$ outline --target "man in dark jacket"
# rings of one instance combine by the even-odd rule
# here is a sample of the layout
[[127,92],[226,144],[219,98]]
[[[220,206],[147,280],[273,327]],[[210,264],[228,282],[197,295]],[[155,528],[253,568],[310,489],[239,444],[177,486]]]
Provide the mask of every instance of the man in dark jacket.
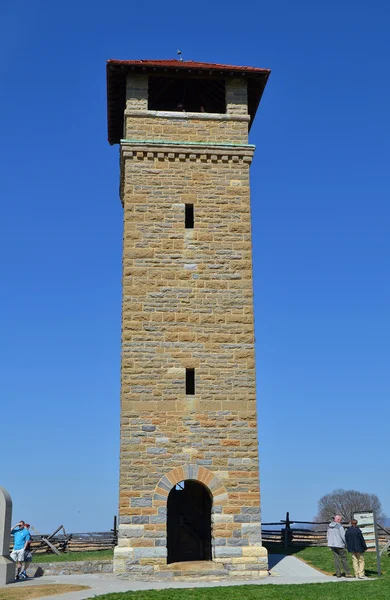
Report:
[[341,577],[344,575],[347,577],[353,577],[350,573],[347,557],[345,534],[344,528],[341,524],[342,518],[340,515],[335,515],[332,522],[328,525],[327,536],[328,547],[333,551],[336,574],[337,577]]
[[364,561],[364,552],[368,549],[361,530],[357,526],[357,521],[353,518],[351,521],[351,527],[348,528],[345,535],[348,552],[352,553],[352,559],[355,577],[361,579],[365,579],[365,574],[364,570],[365,566]]

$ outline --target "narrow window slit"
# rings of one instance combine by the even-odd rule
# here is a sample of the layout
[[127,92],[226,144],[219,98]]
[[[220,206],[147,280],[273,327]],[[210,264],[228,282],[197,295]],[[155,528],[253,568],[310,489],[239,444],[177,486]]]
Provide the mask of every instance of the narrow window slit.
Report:
[[195,369],[193,368],[186,368],[186,394],[189,395],[194,395],[195,393]]
[[194,205],[192,204],[185,204],[185,228],[194,228]]

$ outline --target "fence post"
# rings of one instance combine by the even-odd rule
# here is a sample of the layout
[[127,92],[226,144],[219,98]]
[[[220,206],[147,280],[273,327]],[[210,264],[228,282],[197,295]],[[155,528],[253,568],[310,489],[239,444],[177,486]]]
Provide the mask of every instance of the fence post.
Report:
[[378,575],[380,576],[382,575],[381,568],[381,560],[379,548],[378,533],[378,529],[375,511],[374,514],[374,519],[375,539],[375,546],[377,561],[377,567]]
[[289,512],[286,512],[285,528],[284,537],[284,547],[287,548],[288,548],[289,542],[290,522],[289,516]]
[[117,544],[117,515],[114,515],[113,530],[113,534],[114,546],[118,545]]

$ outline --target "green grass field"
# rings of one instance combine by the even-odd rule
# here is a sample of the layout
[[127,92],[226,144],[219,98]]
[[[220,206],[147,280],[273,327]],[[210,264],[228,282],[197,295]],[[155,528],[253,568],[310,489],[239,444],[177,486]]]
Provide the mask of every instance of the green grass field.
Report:
[[[98,596],[99,600],[238,600],[290,600],[390,600],[390,560],[387,556],[382,558],[382,564],[383,576],[373,581],[361,581],[353,580],[346,582],[298,585],[268,585],[260,586],[252,585],[195,589],[172,589],[153,591],[130,592]],[[331,553],[327,548],[305,548],[300,550],[294,548],[289,553],[294,555],[326,573],[333,573],[333,561]],[[365,554],[366,562],[366,574],[371,577],[376,577],[376,556],[372,553]],[[280,546],[269,547],[270,553],[284,553]]]
[[33,564],[38,563],[68,562],[72,561],[97,560],[113,560],[113,552],[112,548],[107,550],[101,550],[85,552],[71,552],[61,553],[60,555],[52,554],[34,554],[33,559]]

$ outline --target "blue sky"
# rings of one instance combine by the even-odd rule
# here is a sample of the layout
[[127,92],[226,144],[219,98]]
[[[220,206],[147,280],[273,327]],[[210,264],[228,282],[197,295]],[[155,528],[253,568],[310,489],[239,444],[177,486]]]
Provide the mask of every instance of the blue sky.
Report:
[[1,483],[14,497],[14,521],[24,517],[40,530],[53,529],[62,522],[69,531],[107,530],[117,509],[122,211],[118,195],[118,149],[107,144],[105,68],[106,59],[174,58],[179,47],[185,59],[272,68],[272,72],[249,139],[258,146],[251,170],[258,396],[263,520],[280,520],[288,509],[292,518],[308,520],[315,514],[318,498],[338,487],[351,488],[380,495],[385,512],[390,513],[388,470],[390,295],[389,270],[389,167],[390,133],[388,76],[390,12],[388,2],[273,0],[234,3],[220,0],[202,4],[121,1],[101,2],[3,0],[0,6],[1,139],[0,164],[2,286],[1,301]]

